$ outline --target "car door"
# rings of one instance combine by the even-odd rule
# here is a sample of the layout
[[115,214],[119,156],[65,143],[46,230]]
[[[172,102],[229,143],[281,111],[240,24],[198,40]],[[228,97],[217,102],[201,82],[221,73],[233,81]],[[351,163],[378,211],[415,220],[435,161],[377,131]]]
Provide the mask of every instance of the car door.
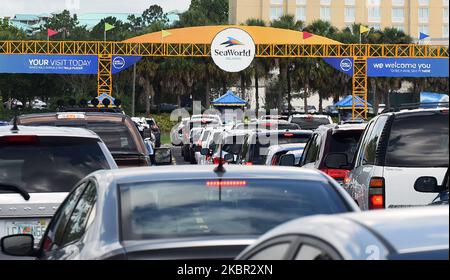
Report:
[[302,156],[302,167],[307,168],[315,168],[317,159],[319,157],[321,146],[321,141],[322,135],[320,134],[315,134],[308,143],[303,155]]
[[[48,259],[78,259],[84,246],[83,238],[89,225],[92,223],[95,215],[97,196],[97,190],[96,183],[92,180],[85,182],[85,186],[74,207],[64,211],[64,218],[60,225],[57,226],[56,231],[57,234],[54,239],[56,243],[50,249],[47,255]],[[70,212],[70,215],[65,214]]]

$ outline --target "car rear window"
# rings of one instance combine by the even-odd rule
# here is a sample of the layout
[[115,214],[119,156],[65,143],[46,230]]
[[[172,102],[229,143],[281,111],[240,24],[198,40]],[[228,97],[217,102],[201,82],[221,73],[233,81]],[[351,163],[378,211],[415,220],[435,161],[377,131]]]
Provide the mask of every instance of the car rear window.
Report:
[[253,151],[253,158],[250,159],[251,162],[255,164],[261,164],[265,163],[269,151],[269,147],[275,145],[291,144],[298,143],[307,143],[311,137],[312,134],[302,133],[297,133],[285,132],[278,134],[278,138],[276,143],[269,142],[267,137],[266,139],[260,141],[260,138],[258,137],[254,144]]
[[134,240],[204,236],[253,235],[260,235],[272,228],[282,223],[299,217],[317,214],[329,214],[347,212],[347,207],[333,188],[320,182],[292,180],[255,179],[247,180],[241,178],[221,181],[194,180],[151,182],[135,184],[125,184],[120,186],[120,192],[123,240]]
[[87,123],[84,121],[66,121],[56,122],[47,122],[31,123],[28,125],[39,126],[46,126],[69,127],[85,128],[93,131],[98,134],[108,148],[112,153],[121,152],[136,153],[138,149],[135,140],[130,132],[129,128],[125,124],[121,122],[93,122],[91,121]]
[[448,167],[449,163],[449,117],[448,112],[423,114],[396,118],[392,125],[387,148],[385,166],[407,167]]
[[291,122],[299,125],[301,129],[308,130],[313,130],[318,128],[319,126],[324,125],[330,124],[330,122],[328,118],[323,118],[305,117],[293,117],[291,121]]
[[19,186],[29,192],[69,192],[76,183],[92,172],[102,169],[111,169],[104,154],[96,139],[90,139],[62,137],[39,137],[37,142],[28,144],[24,143],[19,144],[7,143],[3,142],[0,136],[0,183],[11,184]]
[[341,131],[333,133],[330,138],[328,153],[346,153],[348,160],[352,160],[356,151],[358,146],[358,142],[364,130],[353,130],[349,131]]

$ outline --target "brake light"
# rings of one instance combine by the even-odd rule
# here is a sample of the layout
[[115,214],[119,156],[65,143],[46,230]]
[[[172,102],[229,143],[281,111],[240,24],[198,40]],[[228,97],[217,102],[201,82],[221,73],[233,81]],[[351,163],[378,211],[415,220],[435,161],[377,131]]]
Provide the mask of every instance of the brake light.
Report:
[[207,181],[206,184],[207,187],[242,187],[246,186],[247,182],[242,180],[217,180],[213,181]]
[[222,164],[226,164],[226,162],[222,159],[218,157],[214,157],[216,158],[213,158],[213,164],[219,164],[220,162],[221,160],[222,162]]
[[254,164],[251,162],[246,162],[245,165],[247,166],[251,166]]
[[369,184],[369,209],[384,209],[385,207],[385,187],[384,178],[382,177],[372,177]]
[[321,171],[327,174],[331,177],[338,180],[343,181],[345,180],[346,177],[347,179],[350,172],[349,170],[339,169],[321,169]]
[[39,142],[39,140],[38,136],[30,135],[16,135],[12,136],[5,136],[1,138],[0,139],[7,144],[34,144]]
[[284,136],[287,137],[292,137],[295,135],[292,133],[285,133]]

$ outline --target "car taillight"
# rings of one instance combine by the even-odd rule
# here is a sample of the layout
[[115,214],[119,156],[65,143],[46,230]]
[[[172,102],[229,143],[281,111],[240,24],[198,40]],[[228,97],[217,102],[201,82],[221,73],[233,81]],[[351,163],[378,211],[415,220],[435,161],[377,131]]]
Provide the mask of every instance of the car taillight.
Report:
[[8,136],[0,137],[0,142],[3,142],[7,144],[35,144],[39,142],[39,140],[38,136],[32,135],[14,135],[12,136]]
[[292,137],[295,135],[292,133],[285,133],[284,136],[287,137]]
[[252,162],[246,162],[245,165],[250,166],[254,165],[253,164]]
[[214,157],[213,160],[213,164],[219,164],[220,162],[221,160],[222,162],[222,164],[226,164],[226,162],[222,159],[218,157]]
[[243,187],[247,185],[247,182],[242,180],[215,180],[213,181],[208,181],[206,182],[206,186],[211,187]]
[[327,174],[331,177],[335,179],[340,181],[344,181],[347,176],[347,179],[350,172],[349,170],[341,169],[321,169],[321,171]]
[[369,184],[369,209],[384,209],[385,207],[385,187],[384,178],[380,177],[372,177]]

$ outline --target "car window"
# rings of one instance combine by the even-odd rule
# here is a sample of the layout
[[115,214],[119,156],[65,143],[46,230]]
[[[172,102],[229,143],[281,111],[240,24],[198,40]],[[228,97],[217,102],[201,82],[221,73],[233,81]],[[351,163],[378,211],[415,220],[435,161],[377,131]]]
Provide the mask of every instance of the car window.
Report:
[[324,125],[330,124],[330,122],[328,118],[315,118],[312,116],[310,117],[293,117],[291,121],[291,122],[299,125],[301,129],[306,130],[313,130],[318,128],[319,126]]
[[316,247],[310,245],[304,244],[300,247],[300,248],[295,258],[295,260],[332,260],[331,256],[326,252]]
[[84,234],[86,229],[90,214],[95,204],[97,197],[97,190],[95,184],[91,181],[86,187],[84,192],[82,196],[81,196],[68,221],[66,228],[64,232],[62,246],[76,241],[80,239]]
[[287,243],[282,243],[274,244],[261,250],[255,254],[251,256],[248,260],[283,260],[289,248],[290,243],[285,242]]
[[317,134],[316,134],[312,140],[309,146],[308,145],[308,149],[306,152],[304,164],[315,162],[318,156],[320,149],[320,141],[321,135]]
[[281,179],[245,179],[238,178],[223,181],[211,180],[193,180],[150,182],[123,184],[120,188],[123,239],[128,240],[136,240],[164,238],[178,238],[200,236],[259,235],[284,222],[299,217],[317,214],[328,214],[348,211],[346,204],[333,187],[324,182],[318,181],[285,180]]
[[[70,192],[74,185],[87,175],[98,170],[111,168],[97,139],[82,138],[76,137],[38,137],[31,143],[18,143],[2,141],[5,138],[0,137],[0,183],[5,182],[23,187],[26,191],[31,193],[42,192]],[[8,191],[1,190],[0,193]]]
[[54,250],[61,246],[65,227],[70,216],[85,188],[87,184],[86,182],[83,182],[72,191],[65,200],[56,213],[48,227],[47,232],[45,236],[42,240],[42,247],[41,247],[44,252]]
[[355,166],[359,166],[362,165],[362,160],[364,157],[365,151],[369,137],[372,131],[374,124],[374,122],[377,120],[372,120],[374,121],[369,122],[365,129],[359,146],[357,155],[356,164]]
[[347,154],[348,159],[350,162],[353,158],[357,148],[357,145],[363,131],[364,130],[350,130],[346,131],[340,131],[335,133],[330,136],[330,143],[328,146],[328,153],[343,153]]
[[449,117],[448,113],[442,112],[424,113],[419,115],[400,117],[396,117],[392,125],[387,148],[385,166],[408,167],[448,167],[449,161]]
[[388,117],[386,116],[380,116],[374,124],[370,134],[367,139],[362,160],[362,164],[365,165],[374,165],[375,163],[376,156],[376,152],[380,138],[386,124]]

